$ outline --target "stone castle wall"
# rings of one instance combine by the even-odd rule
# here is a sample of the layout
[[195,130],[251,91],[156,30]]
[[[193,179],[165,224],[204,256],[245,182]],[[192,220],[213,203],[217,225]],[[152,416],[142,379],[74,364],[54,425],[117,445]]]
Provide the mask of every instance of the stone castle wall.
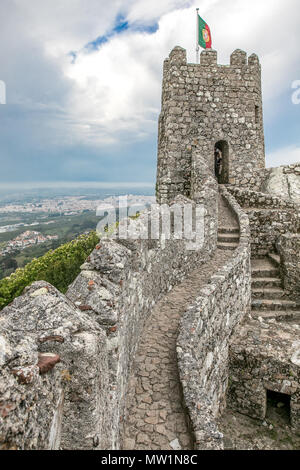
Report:
[[300,359],[299,326],[286,323],[270,322],[265,322],[252,319],[241,325],[231,338],[229,352],[230,363],[229,372],[229,382],[227,402],[228,406],[238,412],[263,421],[266,417],[267,405],[267,391],[283,393],[290,396],[290,415],[291,425],[298,430],[300,426]]
[[238,184],[236,187],[237,188],[259,192],[265,192],[266,180],[269,178],[270,170],[269,168],[255,168],[249,173],[246,168],[243,174],[243,178],[239,179]]
[[250,190],[258,192],[262,192],[271,196],[275,197],[298,204],[300,203],[300,164],[293,164],[272,168],[256,168],[249,174],[246,168],[242,179],[240,180],[237,189],[241,189]]
[[300,264],[299,260],[300,246],[300,234],[292,234],[283,234],[277,242],[276,247],[278,252],[280,256],[281,266],[281,276],[283,280],[284,285],[284,289],[291,299],[300,300],[300,287],[299,283],[300,275]]
[[44,281],[34,283],[26,289],[23,295],[15,299],[12,304],[1,311],[0,320],[0,449],[54,449],[65,448],[92,449],[98,446],[105,446],[107,441],[105,416],[106,402],[108,396],[106,335],[97,323],[85,313],[77,308],[52,286]]
[[228,358],[229,342],[233,331],[245,316],[250,313],[251,297],[250,234],[248,217],[240,208],[232,196],[227,193],[226,188],[221,188],[222,193],[237,216],[240,227],[240,242],[230,261],[218,272],[212,276],[210,283],[199,291],[199,296],[196,301],[183,316],[177,343],[177,352],[180,377],[183,388],[184,399],[191,421],[197,449],[223,449],[222,434],[219,433],[216,422],[219,414],[225,407],[226,395],[228,380]]
[[[193,269],[196,263],[205,262],[216,247],[217,220],[209,215],[216,206],[217,192],[215,186],[215,191],[211,193],[211,198],[206,199],[205,205],[207,212],[205,220],[205,228],[206,234],[203,247],[199,250],[186,250],[186,241],[172,238],[168,240],[133,240],[129,239],[109,240],[101,240],[101,248],[93,252],[88,261],[83,267],[82,272],[70,287],[67,296],[76,304],[80,304],[86,308],[88,313],[93,316],[108,333],[109,349],[110,353],[109,360],[110,375],[109,380],[111,402],[106,411],[111,425],[113,440],[113,448],[119,448],[119,424],[124,412],[125,397],[130,369],[143,329],[144,324],[154,305],[161,295],[169,290],[183,279],[189,271]],[[149,211],[145,211],[136,222],[131,220],[130,224],[134,231],[139,227],[140,232],[147,226]],[[182,205],[192,202],[183,197],[175,199],[176,204]],[[93,288],[89,290],[88,285],[89,279],[94,282]],[[127,221],[122,221],[119,226],[120,230]]]
[[186,50],[176,46],[164,63],[162,101],[162,108],[159,120],[158,157],[157,176],[157,199],[160,203],[169,201],[179,193],[190,197],[192,174],[192,155],[191,150],[194,145],[200,155],[214,175],[214,146],[219,141],[226,141],[228,145],[228,165],[225,183],[238,184],[249,181],[256,185],[257,169],[265,168],[261,86],[261,71],[258,58],[254,54],[247,59],[246,52],[237,50],[232,54],[229,66],[217,64],[217,52],[213,50],[202,51],[200,64],[187,64],[186,59]]
[[272,195],[257,191],[254,191],[249,188],[241,188],[233,186],[229,186],[227,189],[235,198],[240,205],[245,209],[250,208],[264,209],[273,208],[273,209],[297,211],[299,210],[298,206],[292,201],[287,199],[284,199],[276,195]]
[[277,251],[277,245],[282,235],[287,234],[294,234],[298,232],[300,220],[299,215],[299,206],[291,201],[282,199],[276,196],[272,196],[267,194],[245,189],[238,188],[231,186],[228,189],[248,215],[250,223],[251,237],[251,252],[253,257],[259,257],[266,256],[269,252],[273,253]]
[[300,176],[300,163],[296,163],[292,164],[279,167],[283,169],[283,173],[286,174],[293,174],[299,176]]
[[[196,249],[187,249],[187,240],[181,240],[171,233],[171,238],[143,239],[135,240],[130,237],[135,233],[145,234],[149,227],[149,211],[144,211],[138,220],[123,220],[119,225],[123,239],[103,238],[82,267],[82,271],[64,296],[53,287],[43,281],[34,284],[22,295],[0,312],[0,334],[1,388],[0,411],[2,419],[0,423],[0,446],[4,448],[27,449],[118,449],[120,424],[123,415],[129,370],[146,320],[157,300],[185,277],[194,268],[196,263],[204,263],[216,249],[217,235],[217,184],[208,179],[208,190],[204,205],[206,213],[204,230],[205,234],[203,246]],[[193,202],[183,197],[178,197],[175,202],[178,208]],[[48,368],[43,368],[43,353],[48,359]],[[156,208],[160,221],[163,208]]]

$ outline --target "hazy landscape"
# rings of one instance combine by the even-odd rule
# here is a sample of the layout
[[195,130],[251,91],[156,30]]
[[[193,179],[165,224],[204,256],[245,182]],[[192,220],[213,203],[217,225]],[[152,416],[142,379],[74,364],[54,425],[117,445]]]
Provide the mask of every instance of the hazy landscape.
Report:
[[96,215],[96,210],[102,202],[117,205],[119,196],[130,195],[129,200],[132,204],[137,201],[146,202],[154,195],[154,188],[149,187],[139,188],[125,187],[120,189],[116,187],[108,188],[100,188],[87,185],[82,187],[55,187],[28,189],[21,191],[15,188],[0,191],[0,279],[9,275],[18,268],[23,267],[34,258],[39,257],[51,249],[55,249],[62,244],[74,239],[81,234],[96,230],[97,224],[102,218]]

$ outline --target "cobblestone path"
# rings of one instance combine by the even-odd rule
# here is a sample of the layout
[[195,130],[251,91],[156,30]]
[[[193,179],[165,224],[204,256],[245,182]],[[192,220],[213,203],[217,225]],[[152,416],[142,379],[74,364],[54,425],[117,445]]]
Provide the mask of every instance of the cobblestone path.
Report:
[[[213,273],[223,266],[226,261],[232,256],[232,252],[217,250],[215,254],[211,260],[194,271],[179,285],[175,287],[157,303],[145,326],[144,333],[140,343],[132,369],[126,401],[126,415],[124,420],[123,437],[123,449],[150,450],[193,449],[193,445],[186,421],[186,414],[182,404],[182,396],[176,357],[176,344],[179,323],[181,316],[197,296],[200,288],[205,285]],[[226,221],[230,225],[229,217]]]

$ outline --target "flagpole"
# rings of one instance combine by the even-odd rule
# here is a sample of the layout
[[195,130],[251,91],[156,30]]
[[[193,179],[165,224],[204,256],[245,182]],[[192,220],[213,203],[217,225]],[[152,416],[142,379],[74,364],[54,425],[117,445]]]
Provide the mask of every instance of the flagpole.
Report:
[[199,8],[196,8],[196,64],[198,64],[200,62],[199,57],[199,23],[198,16]]

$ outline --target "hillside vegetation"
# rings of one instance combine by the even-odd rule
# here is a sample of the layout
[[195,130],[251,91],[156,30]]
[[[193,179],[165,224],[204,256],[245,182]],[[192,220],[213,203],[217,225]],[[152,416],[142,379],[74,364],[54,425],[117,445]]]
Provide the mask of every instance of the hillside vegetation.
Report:
[[80,272],[80,267],[99,241],[99,238],[95,231],[88,234],[84,234],[73,240],[53,250],[48,251],[45,255],[33,260],[24,267],[18,269],[8,277],[0,280],[0,309],[9,304],[13,299],[21,294],[25,287],[38,280],[44,280],[50,283],[64,294],[70,284]]
[[[0,233],[0,249],[4,249],[8,241],[12,240],[27,230],[34,230],[40,232],[43,236],[52,235],[57,235],[59,239],[40,244],[34,245],[24,249],[0,256],[0,279],[7,277],[18,268],[23,268],[35,258],[39,258],[45,254],[50,250],[54,250],[58,247],[76,238],[82,233],[93,231],[101,219],[92,211],[88,211],[81,214],[69,216],[61,215],[54,217],[52,213],[48,217],[39,218],[40,224],[32,226],[30,225],[25,225],[13,231]],[[5,220],[0,220],[0,225],[6,225],[22,221],[29,224],[38,220],[35,214],[25,214],[23,218],[15,219],[11,216],[1,217]]]

